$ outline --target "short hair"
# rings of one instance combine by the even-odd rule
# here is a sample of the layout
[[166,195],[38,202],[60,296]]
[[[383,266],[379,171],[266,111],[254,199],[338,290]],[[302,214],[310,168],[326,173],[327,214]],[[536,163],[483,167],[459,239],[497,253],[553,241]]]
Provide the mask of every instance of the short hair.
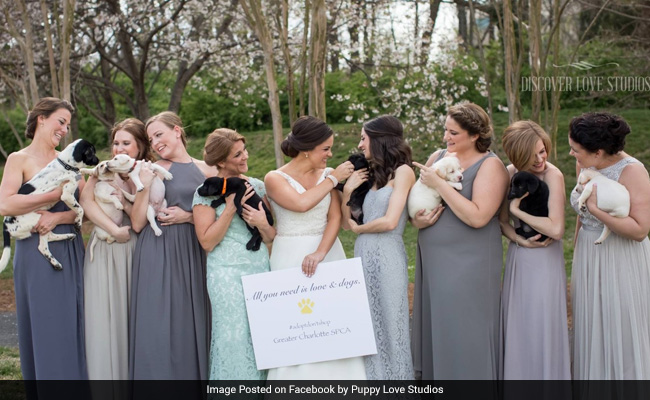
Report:
[[508,158],[517,170],[522,171],[528,170],[535,162],[535,147],[538,141],[541,140],[548,154],[552,152],[552,143],[548,134],[535,122],[529,120],[515,121],[505,129],[502,139],[502,146]]
[[179,116],[175,113],[171,111],[164,111],[160,113],[151,117],[146,121],[145,126],[145,133],[150,124],[156,121],[160,121],[172,130],[175,126],[179,127],[181,134],[181,139],[185,148],[187,144],[186,134],[183,127],[182,122]]
[[281,144],[281,149],[284,154],[294,159],[301,151],[309,151],[315,148],[333,135],[333,131],[324,121],[312,116],[302,116],[295,121],[289,134],[285,140]]
[[624,149],[625,145],[625,137],[631,132],[631,128],[623,118],[617,115],[605,112],[588,112],[572,119],[569,126],[569,137],[589,152],[594,153],[601,149],[610,155],[616,154]]
[[472,136],[479,136],[475,143],[476,149],[480,152],[484,152],[489,149],[492,141],[493,131],[488,114],[479,106],[470,102],[464,102],[451,106],[448,110],[447,116],[450,117]]
[[143,160],[154,161],[155,159],[151,150],[151,146],[147,136],[144,123],[136,118],[128,118],[116,123],[113,127],[110,134],[110,141],[111,145],[115,138],[116,133],[122,129],[132,135],[138,148],[138,153],[137,160]]
[[218,128],[207,136],[203,153],[204,160],[208,166],[215,166],[219,163],[226,161],[234,144],[239,141],[246,143],[245,137],[234,130],[223,128]]
[[52,97],[46,97],[40,99],[29,112],[27,117],[26,124],[25,137],[33,140],[38,122],[38,117],[43,116],[47,118],[56,111],[63,108],[67,110],[72,114],[75,110],[71,103],[69,101]]

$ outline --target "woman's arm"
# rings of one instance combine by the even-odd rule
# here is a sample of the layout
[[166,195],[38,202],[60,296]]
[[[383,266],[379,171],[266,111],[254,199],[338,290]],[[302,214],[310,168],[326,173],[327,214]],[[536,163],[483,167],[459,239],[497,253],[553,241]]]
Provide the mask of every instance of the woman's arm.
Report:
[[131,224],[132,229],[137,233],[141,232],[148,223],[147,216],[147,211],[149,204],[149,198],[151,187],[156,176],[155,174],[146,161],[141,168],[139,173],[139,177],[144,187],[142,191],[136,193],[134,202],[130,212]]
[[103,229],[116,239],[119,243],[123,243],[129,240],[130,237],[129,232],[130,227],[126,226],[122,227],[117,226],[103,211],[96,202],[94,194],[94,190],[97,180],[94,176],[91,176],[80,195],[80,198],[79,202],[84,211],[84,215],[93,223]]
[[203,249],[207,252],[211,251],[223,240],[236,212],[236,208],[234,204],[234,193],[226,197],[225,207],[221,215],[217,218],[215,213],[215,209],[209,206],[198,204],[193,207],[193,211],[195,223],[195,230],[199,241]]
[[449,185],[430,168],[422,167],[421,178],[424,183],[437,190],[447,205],[461,221],[473,228],[480,228],[486,225],[496,215],[505,196],[508,180],[508,174],[502,162],[496,157],[489,157],[481,165],[473,184],[471,200],[466,198]]
[[564,182],[564,178],[560,170],[554,167],[546,173],[546,182],[549,188],[549,194],[548,205],[549,213],[548,217],[539,217],[533,216],[521,210],[519,207],[522,198],[518,199],[513,199],[510,205],[510,211],[512,215],[525,222],[538,232],[556,240],[561,240],[564,234],[565,221],[564,220],[564,208],[566,199]]
[[19,152],[10,154],[5,164],[2,180],[0,183],[0,215],[5,216],[13,216],[22,215],[36,210],[41,207],[55,203],[60,200],[62,193],[62,188],[57,188],[47,193],[24,195],[17,193],[23,183],[24,171],[23,167],[27,162],[26,157]]
[[340,200],[338,190],[332,188],[331,193],[332,198],[330,204],[327,217],[327,224],[321,240],[317,249],[314,253],[308,255],[303,259],[302,268],[303,273],[310,278],[315,273],[317,265],[326,257],[333,245],[337,237],[341,224],[341,217]]
[[629,192],[630,196],[630,211],[629,216],[624,218],[614,217],[603,211],[597,208],[597,184],[594,188],[587,202],[587,206],[590,213],[610,228],[612,231],[621,236],[632,240],[641,241],[647,237],[650,230],[650,179],[646,170],[642,164],[630,164],[624,168],[619,179],[619,183],[623,184]]
[[393,191],[390,197],[388,207],[385,215],[362,225],[358,225],[353,221],[347,221],[351,226],[352,231],[358,234],[363,233],[376,233],[390,231],[396,228],[403,211],[405,207],[409,192],[415,181],[415,175],[412,169],[406,165],[401,165],[395,172],[395,177],[393,183]]

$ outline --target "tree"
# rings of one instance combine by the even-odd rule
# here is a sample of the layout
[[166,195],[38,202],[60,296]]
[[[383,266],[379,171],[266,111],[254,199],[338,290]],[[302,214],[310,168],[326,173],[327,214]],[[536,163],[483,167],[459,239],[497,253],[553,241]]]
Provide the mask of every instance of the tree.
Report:
[[313,0],[311,4],[312,9],[311,20],[310,50],[309,61],[309,114],[326,121],[325,98],[325,81],[326,59],[327,31],[327,20],[325,0]]

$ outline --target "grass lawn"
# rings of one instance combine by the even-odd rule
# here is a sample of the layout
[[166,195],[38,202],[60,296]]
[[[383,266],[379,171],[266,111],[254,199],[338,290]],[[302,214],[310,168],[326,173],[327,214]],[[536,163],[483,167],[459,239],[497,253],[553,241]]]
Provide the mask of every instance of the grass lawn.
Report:
[[20,364],[19,353],[18,349],[9,348],[5,347],[0,347],[0,380],[22,380],[22,376],[20,368]]

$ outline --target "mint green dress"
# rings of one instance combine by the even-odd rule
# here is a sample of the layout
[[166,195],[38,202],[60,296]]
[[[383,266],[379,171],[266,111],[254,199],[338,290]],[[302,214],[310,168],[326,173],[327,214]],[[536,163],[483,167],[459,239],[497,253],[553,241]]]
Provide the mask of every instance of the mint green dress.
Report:
[[[269,254],[266,246],[262,245],[258,251],[249,251],[245,247],[251,236],[244,222],[239,216],[235,215],[223,239],[207,256],[207,288],[211,304],[212,322],[210,347],[209,380],[266,380],[266,370],[257,370],[248,321],[241,279],[242,276],[269,271]],[[259,196],[264,197],[266,193],[263,182],[251,177],[249,181]],[[217,197],[202,197],[195,192],[193,205],[209,205]],[[216,208],[216,217],[219,218],[225,208],[225,203]]]

